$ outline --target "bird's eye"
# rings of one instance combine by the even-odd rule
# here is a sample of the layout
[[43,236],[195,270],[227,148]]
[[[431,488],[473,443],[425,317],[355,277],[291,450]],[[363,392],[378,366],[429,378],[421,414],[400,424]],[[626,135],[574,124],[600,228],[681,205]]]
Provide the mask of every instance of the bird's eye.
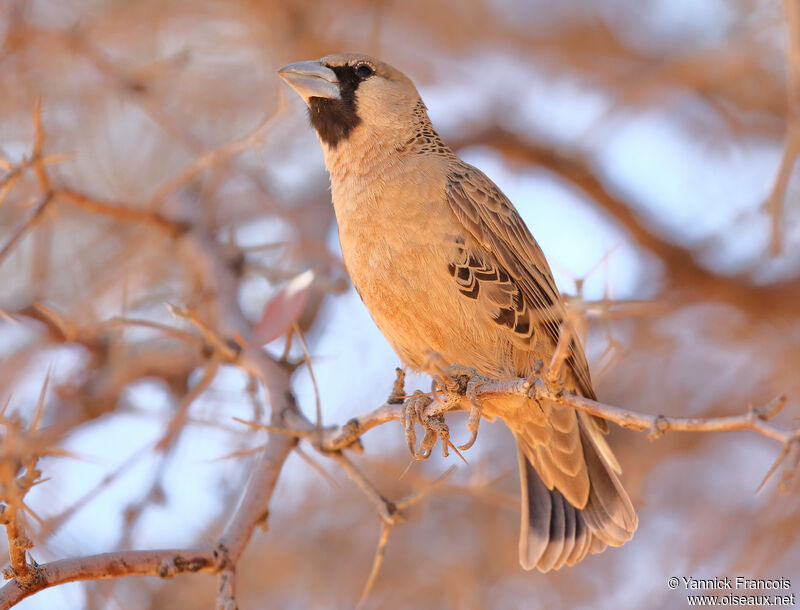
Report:
[[355,69],[356,75],[363,79],[370,77],[374,74],[374,70],[367,64],[362,63],[357,65]]

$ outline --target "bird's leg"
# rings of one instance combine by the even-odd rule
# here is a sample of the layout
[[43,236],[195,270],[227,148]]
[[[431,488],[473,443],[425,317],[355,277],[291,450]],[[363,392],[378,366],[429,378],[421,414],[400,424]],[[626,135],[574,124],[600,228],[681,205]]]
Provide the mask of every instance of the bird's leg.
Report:
[[471,406],[468,419],[466,425],[467,429],[470,433],[470,439],[464,444],[459,446],[459,449],[466,450],[472,447],[476,441],[482,414],[482,407],[477,397],[477,390],[486,380],[473,368],[456,364],[448,367],[445,371],[447,376],[454,387],[452,391],[464,396],[469,400]]
[[469,381],[482,377],[475,368],[455,364],[447,367],[441,372],[444,377],[444,386],[451,392],[463,395],[465,394]]

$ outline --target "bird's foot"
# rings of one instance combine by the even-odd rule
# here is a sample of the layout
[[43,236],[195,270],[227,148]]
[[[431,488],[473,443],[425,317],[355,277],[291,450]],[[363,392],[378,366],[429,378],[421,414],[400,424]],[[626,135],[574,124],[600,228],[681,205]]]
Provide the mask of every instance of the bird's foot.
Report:
[[[460,397],[450,398],[443,401],[434,399],[418,390],[403,405],[403,418],[406,440],[413,458],[417,460],[425,460],[429,458],[438,439],[442,440],[442,457],[449,457],[448,448],[452,448],[463,458],[451,441],[449,428],[445,422],[444,414],[452,408],[452,401],[460,401]],[[416,444],[417,438],[415,428],[417,422],[421,424],[425,431],[425,435],[417,451]]]
[[482,414],[482,407],[478,399],[478,389],[487,381],[474,368],[455,364],[447,367],[441,372],[444,376],[444,380],[441,384],[451,392],[464,397],[470,402],[470,409],[466,427],[470,434],[469,440],[458,448],[462,450],[466,450],[472,447],[476,441]]

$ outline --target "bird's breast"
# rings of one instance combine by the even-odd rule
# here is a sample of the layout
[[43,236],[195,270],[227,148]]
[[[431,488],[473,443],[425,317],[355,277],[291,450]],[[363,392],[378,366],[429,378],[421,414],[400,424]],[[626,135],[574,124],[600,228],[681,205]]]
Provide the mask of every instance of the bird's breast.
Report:
[[333,184],[333,194],[343,258],[354,285],[379,328],[405,363],[418,370],[430,370],[430,354],[437,353],[447,360],[485,370],[497,361],[497,356],[486,349],[493,341],[481,333],[494,332],[497,325],[476,324],[475,304],[461,295],[447,268],[460,228],[445,198],[444,185],[428,184],[406,179],[395,185],[384,180],[371,189],[360,185]]

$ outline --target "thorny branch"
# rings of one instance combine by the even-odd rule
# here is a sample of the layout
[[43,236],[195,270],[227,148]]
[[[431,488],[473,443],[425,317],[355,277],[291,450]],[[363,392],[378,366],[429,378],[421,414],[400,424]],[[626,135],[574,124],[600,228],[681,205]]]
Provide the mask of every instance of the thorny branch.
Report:
[[[458,374],[451,378],[452,383],[441,382],[437,390],[436,398],[428,408],[430,414],[440,416],[449,411],[470,410],[470,405],[465,396],[465,388],[475,384],[478,402],[503,396],[526,396],[536,400],[550,400],[564,404],[632,430],[647,431],[652,441],[669,431],[706,432],[749,430],[780,442],[782,446],[779,456],[764,478],[763,484],[788,455],[788,463],[780,485],[782,489],[786,487],[800,464],[800,427],[786,428],[770,421],[785,406],[786,398],[781,396],[760,407],[752,408],[739,415],[706,418],[657,415],[634,412],[567,392],[547,371],[551,368],[541,364],[535,368],[544,374],[537,378],[504,381],[482,377],[476,374],[467,379]],[[401,510],[421,497],[416,493],[398,502],[391,502],[367,479],[343,453],[344,448],[363,451],[360,438],[366,431],[391,421],[402,421],[406,411],[398,397],[402,395],[403,371],[398,368],[398,380],[388,401],[374,410],[350,420],[342,426],[327,427],[319,430],[298,412],[292,413],[286,427],[262,426],[246,422],[250,426],[309,441],[339,464],[348,476],[374,505],[382,523],[379,540],[372,569],[359,603],[365,600],[377,577],[385,552],[391,528],[402,518]],[[461,372],[466,368],[455,365],[451,368]],[[441,477],[439,482],[451,473],[452,468]],[[420,416],[420,424],[428,417]]]
[[[263,352],[249,348],[231,348],[232,343],[221,338],[191,313],[181,312],[200,328],[204,339],[222,361],[240,366],[264,382],[274,407],[270,426],[249,425],[273,431],[239,508],[213,550],[213,562],[205,549],[188,549],[180,552],[174,568],[164,568],[164,562],[172,551],[143,552],[127,551],[95,557],[63,560],[40,566],[23,560],[14,562],[14,579],[0,591],[0,610],[43,588],[72,580],[95,578],[103,558],[109,563],[105,577],[145,574],[165,576],[192,571],[219,572],[220,580],[217,608],[228,610],[235,607],[235,566],[254,529],[266,524],[269,501],[284,461],[299,439],[308,440],[319,451],[335,460],[375,506],[382,523],[375,560],[361,599],[366,598],[377,577],[392,527],[403,518],[401,510],[422,498],[427,491],[417,492],[398,502],[389,501],[355,466],[342,451],[346,449],[361,450],[360,437],[369,430],[390,421],[402,421],[404,395],[402,370],[388,401],[372,411],[352,419],[342,426],[320,428],[304,416],[289,397],[286,377],[280,365]],[[716,431],[749,429],[779,441],[783,446],[779,461],[788,455],[793,466],[797,460],[800,430],[784,428],[769,421],[786,404],[783,397],[741,415],[712,418],[691,418],[637,413],[595,401],[564,391],[553,378],[503,381],[474,375],[464,379],[464,367],[453,367],[460,372],[447,383],[442,381],[429,408],[431,414],[441,416],[450,411],[470,409],[464,395],[466,386],[474,386],[478,402],[504,395],[525,395],[537,400],[546,399],[556,401],[635,430],[648,430],[653,439],[669,431]]]
[[[201,571],[221,574],[217,608],[235,609],[234,580],[236,563],[257,526],[265,527],[269,503],[283,463],[297,441],[289,437],[273,434],[265,447],[238,509],[214,546],[174,551],[124,551],[94,556],[65,559],[40,565],[27,556],[33,542],[27,537],[21,516],[24,510],[39,520],[25,505],[25,493],[41,479],[36,466],[39,456],[58,454],[58,436],[45,436],[37,431],[44,403],[46,383],[28,430],[18,419],[9,419],[3,414],[4,434],[0,464],[0,483],[3,489],[2,521],[8,532],[11,566],[3,573],[9,581],[0,591],[0,608],[9,608],[25,597],[45,588],[71,581],[147,574],[167,577],[182,573]],[[53,189],[43,165],[50,160],[41,153],[44,140],[39,105],[34,113],[34,152],[16,168],[3,160],[2,167],[8,172],[2,183],[2,198],[26,169],[33,168],[44,195],[35,209],[0,250],[0,261],[14,247],[52,201],[61,201],[89,212],[162,230],[174,236],[183,235],[182,243],[194,255],[185,262],[196,266],[204,281],[213,286],[224,286],[233,282],[233,271],[213,238],[198,229],[190,229],[167,219],[157,212],[102,202],[68,189]],[[270,399],[273,425],[283,426],[286,413],[297,410],[289,386],[289,372],[261,351],[244,350],[232,340],[222,340],[216,332],[203,333],[203,340],[197,342],[197,336],[155,324],[133,320],[187,342],[208,357],[203,378],[184,396],[175,419],[162,440],[162,445],[167,448],[186,420],[186,411],[193,400],[209,386],[220,363],[240,365],[261,381]],[[108,329],[127,322],[122,317],[94,329],[79,328],[45,306],[34,306],[21,310],[18,314],[42,321],[57,341],[81,343],[102,361],[107,358]],[[235,290],[218,290],[213,293],[223,317],[216,322],[229,334],[248,332],[249,326],[238,308]],[[249,137],[236,142],[219,155],[212,153],[198,161],[187,178],[222,158],[228,158],[256,145],[264,138],[271,121],[267,120]],[[194,311],[190,310],[194,320],[201,320]]]
[[[374,505],[382,523],[374,563],[360,600],[364,602],[377,579],[393,525],[402,521],[402,510],[428,494],[437,482],[395,502],[388,500],[347,457],[345,450],[362,451],[361,436],[369,430],[390,421],[402,421],[404,394],[400,377],[388,402],[339,426],[320,427],[320,416],[312,423],[294,404],[286,368],[246,342],[248,326],[236,302],[234,273],[215,237],[170,219],[153,209],[205,170],[261,143],[279,110],[259,125],[254,132],[221,148],[202,154],[154,193],[147,209],[104,201],[52,183],[45,167],[63,158],[45,155],[39,105],[34,112],[35,133],[33,154],[14,165],[0,158],[0,168],[6,172],[0,181],[0,207],[17,181],[29,170],[33,170],[42,191],[33,208],[0,250],[0,264],[50,207],[63,204],[122,222],[139,224],[181,240],[186,256],[215,290],[220,320],[211,320],[187,306],[174,311],[194,324],[201,336],[148,321],[113,319],[106,325],[142,324],[186,343],[205,357],[198,364],[193,360],[188,371],[205,370],[205,376],[179,402],[178,414],[163,441],[167,445],[184,423],[190,404],[209,384],[219,364],[239,366],[261,382],[269,394],[272,417],[269,426],[261,426],[273,432],[261,454],[239,506],[215,545],[182,550],[128,551],[60,560],[38,565],[27,554],[31,544],[22,518],[28,511],[23,499],[27,489],[41,481],[37,457],[58,451],[52,447],[57,440],[38,430],[36,415],[29,426],[2,414],[5,430],[0,478],[8,500],[0,517],[8,532],[11,566],[6,573],[11,579],[0,591],[0,609],[7,608],[39,590],[67,582],[141,575],[168,577],[176,574],[204,572],[219,574],[218,608],[235,609],[235,566],[256,528],[266,526],[271,496],[285,459],[302,438],[324,455],[331,457]],[[571,394],[558,387],[556,378],[502,381],[474,376],[462,383],[443,384],[428,409],[435,415],[470,408],[458,390],[474,382],[479,401],[505,394],[557,401],[632,429],[649,431],[652,439],[671,431],[751,430],[782,443],[781,454],[769,474],[789,455],[787,472],[797,467],[800,432],[770,422],[785,404],[783,397],[739,415],[713,418],[688,418],[636,413]],[[581,159],[530,145],[501,130],[490,130],[472,140],[492,144],[511,156],[536,161],[581,188],[628,229],[635,240],[667,262],[686,271],[696,285],[723,284],[699,266],[688,252],[650,232]],[[792,117],[784,157],[768,207],[774,223],[779,221],[782,202],[798,146],[796,122]],[[63,322],[39,304],[33,306],[39,318],[62,335],[58,340],[82,343],[92,351],[101,351],[106,338]],[[787,20],[790,26],[790,118],[796,105],[799,35],[797,4],[786,0]],[[135,90],[146,86],[124,77],[120,80]],[[735,294],[754,294],[762,289],[745,286]],[[548,369],[557,370],[565,345]],[[779,227],[773,228],[773,239],[779,240]],[[42,400],[35,411],[41,414]]]
[[[640,431],[649,431],[651,439],[656,439],[668,431],[707,432],[750,430],[779,442],[785,447],[800,444],[800,428],[787,428],[769,421],[781,411],[786,402],[786,397],[781,396],[760,407],[748,409],[744,414],[718,417],[687,417],[646,414],[628,410],[586,398],[564,390],[541,379],[518,379],[507,381],[486,378],[477,375],[465,381],[479,381],[476,393],[480,401],[504,395],[511,396],[528,396],[537,400],[551,400],[591,414],[629,429]],[[386,402],[368,413],[351,419],[343,425],[323,428],[317,445],[321,451],[334,452],[349,448],[361,451],[360,437],[369,430],[390,421],[402,421],[404,412],[403,405],[395,402]],[[438,398],[429,408],[439,413],[468,410],[470,406],[464,402],[463,395],[442,385],[438,393]],[[263,428],[301,438],[309,438],[314,430],[309,425],[294,415],[289,418],[290,427],[278,429],[250,424],[254,427]]]

